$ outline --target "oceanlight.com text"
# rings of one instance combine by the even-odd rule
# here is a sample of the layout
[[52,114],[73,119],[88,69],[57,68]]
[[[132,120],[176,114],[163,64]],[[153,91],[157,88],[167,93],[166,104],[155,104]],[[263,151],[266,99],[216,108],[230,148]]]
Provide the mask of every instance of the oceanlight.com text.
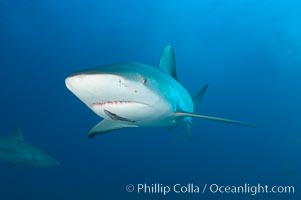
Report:
[[209,191],[212,193],[226,193],[230,194],[230,193],[234,194],[238,193],[239,194],[249,194],[255,196],[253,195],[262,194],[267,194],[271,193],[276,194],[292,194],[296,191],[295,190],[294,186],[275,186],[263,185],[259,184],[255,185],[246,184],[238,186],[227,186],[215,184],[211,184],[209,187]]
[[129,183],[125,188],[127,192],[141,194],[156,194],[167,195],[171,193],[180,194],[203,194],[207,193],[216,194],[243,194],[255,196],[261,194],[295,194],[295,187],[292,185],[273,185],[273,186],[261,184],[247,184],[247,183],[239,185],[233,185],[209,184],[198,184],[192,183],[182,184],[178,183],[170,185],[166,184],[158,183],[139,183],[134,185]]

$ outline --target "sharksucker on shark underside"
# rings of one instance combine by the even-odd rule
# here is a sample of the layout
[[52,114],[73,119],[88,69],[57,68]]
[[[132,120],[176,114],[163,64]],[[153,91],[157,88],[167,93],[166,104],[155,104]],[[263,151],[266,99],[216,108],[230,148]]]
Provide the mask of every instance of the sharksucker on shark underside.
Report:
[[111,111],[109,111],[105,109],[104,110],[105,114],[109,116],[112,120],[116,120],[130,122],[134,123],[135,121],[125,118],[122,117],[110,112]]
[[172,47],[169,45],[164,49],[159,62],[159,67],[155,67],[140,63],[129,63],[113,64],[79,72],[67,77],[65,81],[67,88],[93,111],[98,115],[104,119],[93,127],[89,133],[89,139],[98,134],[106,133],[117,129],[129,127],[165,127],[170,129],[180,125],[185,125],[190,132],[191,118],[193,117],[222,122],[236,124],[251,126],[250,124],[234,120],[220,118],[197,114],[195,113],[197,106],[207,90],[207,84],[202,88],[194,98],[191,97],[185,88],[181,85],[177,79],[175,64],[175,55]]

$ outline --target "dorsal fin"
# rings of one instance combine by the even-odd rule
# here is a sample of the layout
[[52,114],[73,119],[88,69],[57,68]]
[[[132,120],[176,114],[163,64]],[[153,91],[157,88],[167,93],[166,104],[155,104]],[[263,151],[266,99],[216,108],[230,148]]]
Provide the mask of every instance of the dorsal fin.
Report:
[[202,88],[193,98],[194,107],[194,111],[196,111],[197,108],[200,101],[204,95],[208,87],[208,84],[206,84],[206,85],[202,87]]
[[11,136],[9,136],[13,139],[20,140],[20,141],[24,141],[24,138],[22,130],[19,126],[17,127],[16,127],[14,131],[13,131]]
[[170,74],[173,78],[177,80],[176,70],[175,63],[175,55],[173,47],[171,45],[167,45],[164,49],[161,55],[159,64],[159,68],[164,71]]

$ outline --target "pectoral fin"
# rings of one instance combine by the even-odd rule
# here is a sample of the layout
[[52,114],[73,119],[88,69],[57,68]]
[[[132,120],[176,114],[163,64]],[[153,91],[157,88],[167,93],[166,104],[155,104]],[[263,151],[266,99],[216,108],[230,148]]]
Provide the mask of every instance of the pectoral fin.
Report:
[[200,118],[209,120],[222,122],[227,123],[242,125],[250,126],[255,127],[257,127],[251,124],[239,121],[228,119],[216,117],[209,116],[197,114],[186,112],[176,112],[176,116],[187,116]]
[[127,127],[138,127],[134,125],[132,125],[121,123],[117,121],[110,120],[104,119],[92,128],[89,132],[88,136],[89,138],[93,138],[96,135],[106,133],[111,131],[114,130]]

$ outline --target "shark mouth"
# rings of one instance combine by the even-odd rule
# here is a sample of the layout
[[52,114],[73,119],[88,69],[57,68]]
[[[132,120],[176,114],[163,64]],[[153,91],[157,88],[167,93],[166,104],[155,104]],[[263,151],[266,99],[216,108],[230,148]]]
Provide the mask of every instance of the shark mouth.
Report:
[[143,104],[131,101],[100,101],[92,104],[92,106],[96,109],[103,109],[104,114],[110,118],[111,120],[115,120],[120,121],[129,122],[133,123],[136,122],[136,121],[119,115],[114,112],[110,111],[112,109],[109,107],[120,106],[129,106],[128,110],[132,110],[131,107],[136,108],[134,107],[140,106],[141,108],[141,105],[145,106],[145,104]]
[[128,104],[135,103],[137,102],[127,101],[98,101],[100,102],[96,102],[91,105],[94,106],[102,106],[100,107],[105,106],[117,105]]
[[111,120],[115,120],[133,123],[137,122],[137,118],[141,117],[145,117],[145,111],[147,111],[151,110],[151,108],[148,104],[132,101],[98,101],[94,103],[93,103],[91,107],[94,112],[100,116],[104,118],[105,118],[109,117]]

